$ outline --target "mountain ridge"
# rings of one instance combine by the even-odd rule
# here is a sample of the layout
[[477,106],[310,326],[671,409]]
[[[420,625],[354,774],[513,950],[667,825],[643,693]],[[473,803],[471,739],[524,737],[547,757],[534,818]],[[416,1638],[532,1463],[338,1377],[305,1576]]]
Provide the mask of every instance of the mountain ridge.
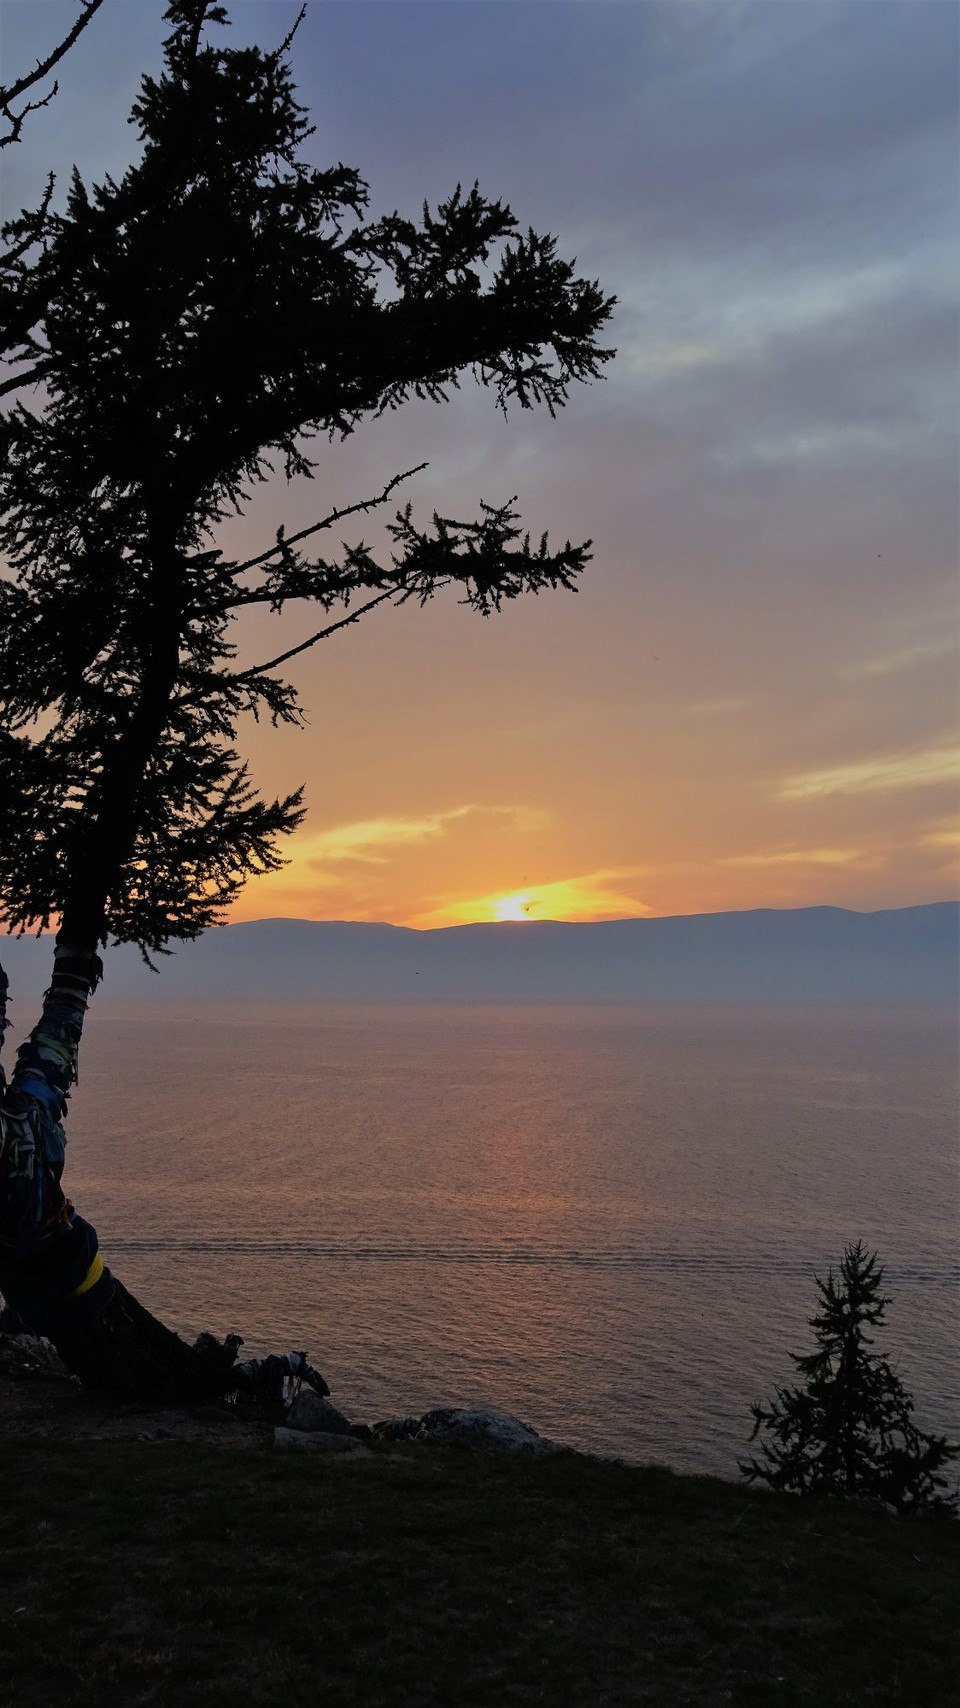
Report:
[[[102,1000],[297,1000],[666,1001],[955,1002],[960,982],[960,902],[946,901],[864,913],[828,905],[789,909],[770,908],[586,922],[536,920],[469,924],[423,929],[382,922],[322,921],[277,917],[219,926],[158,962],[161,977],[152,974],[132,947],[108,950]],[[0,948],[16,1000],[18,986],[40,990],[49,973],[49,939],[9,939]]]

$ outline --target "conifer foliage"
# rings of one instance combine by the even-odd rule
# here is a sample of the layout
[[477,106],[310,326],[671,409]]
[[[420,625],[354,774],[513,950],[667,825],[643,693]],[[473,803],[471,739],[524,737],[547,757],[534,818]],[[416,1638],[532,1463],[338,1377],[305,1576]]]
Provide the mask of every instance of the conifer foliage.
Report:
[[859,1242],[845,1249],[837,1280],[830,1270],[826,1282],[815,1278],[821,1306],[810,1320],[818,1347],[812,1354],[790,1354],[804,1385],[776,1390],[773,1400],[751,1407],[754,1423],[751,1442],[765,1432],[760,1444],[761,1457],[741,1462],[740,1469],[749,1481],[761,1480],[776,1489],[799,1494],[831,1494],[877,1500],[901,1513],[956,1514],[960,1497],[949,1489],[945,1470],[960,1451],[943,1437],[923,1433],[913,1421],[914,1403],[886,1354],[874,1350],[874,1338],[866,1331],[883,1327],[890,1298],[881,1292],[883,1272],[876,1257]]
[[[42,928],[58,916],[65,941],[90,948],[110,937],[153,951],[215,923],[248,876],[280,864],[279,846],[303,815],[300,792],[270,802],[257,795],[237,746],[245,713],[295,725],[301,719],[295,688],[278,670],[292,656],[378,604],[428,600],[448,585],[484,616],[521,594],[574,586],[591,544],[530,542],[509,499],[465,521],[439,515],[421,527],[408,504],[389,523],[390,549],[377,555],[362,540],[322,556],[316,542],[346,516],[386,504],[409,470],[386,478],[382,489],[288,537],[283,531],[246,561],[229,561],[215,543],[218,525],[242,510],[274,464],[293,477],[314,474],[313,441],[341,437],[412,397],[440,402],[470,372],[503,407],[562,407],[572,383],[596,377],[612,353],[596,342],[614,301],[557,255],[554,238],[521,229],[508,206],[461,187],[415,222],[396,213],[368,219],[368,187],[353,167],[316,168],[303,157],[311,131],[287,65],[295,28],[277,50],[222,46],[227,10],[209,0],[173,0],[162,74],[144,78],[133,112],[141,155],[122,177],[88,187],[75,172],[63,212],[54,207],[52,184],[39,208],[7,223],[0,275],[0,355],[9,369],[0,389],[13,403],[0,429],[0,543],[13,573],[0,583],[0,915],[10,929]],[[306,611],[304,642],[265,662],[240,668],[232,626],[243,611]]]

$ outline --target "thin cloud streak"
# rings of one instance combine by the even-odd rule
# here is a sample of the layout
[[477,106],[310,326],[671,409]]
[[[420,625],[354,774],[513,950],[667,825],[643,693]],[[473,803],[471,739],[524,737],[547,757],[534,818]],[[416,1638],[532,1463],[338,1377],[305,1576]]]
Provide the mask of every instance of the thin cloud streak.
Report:
[[787,779],[776,792],[775,798],[782,800],[808,799],[838,793],[858,793],[947,784],[960,780],[960,744],[928,749],[924,751],[863,760],[796,775]]
[[923,835],[920,840],[921,846],[948,850],[960,850],[960,825],[951,825],[937,827]]
[[825,848],[787,850],[765,853],[742,854],[723,858],[718,864],[738,868],[771,868],[781,866],[875,866],[882,863],[879,855],[866,853],[863,849]]
[[954,655],[957,650],[957,641],[954,636],[948,635],[939,638],[916,642],[846,667],[841,673],[842,677],[853,680],[887,676],[927,665],[933,660]]
[[697,716],[726,716],[749,711],[757,705],[756,697],[737,697],[709,699],[688,704],[686,709],[689,714]]
[[315,869],[331,863],[350,861],[379,865],[388,863],[392,852],[442,836],[456,823],[472,815],[485,815],[510,820],[514,829],[527,831],[541,827],[543,816],[526,807],[492,807],[467,804],[414,818],[385,817],[356,822],[298,838],[291,846],[291,859]]

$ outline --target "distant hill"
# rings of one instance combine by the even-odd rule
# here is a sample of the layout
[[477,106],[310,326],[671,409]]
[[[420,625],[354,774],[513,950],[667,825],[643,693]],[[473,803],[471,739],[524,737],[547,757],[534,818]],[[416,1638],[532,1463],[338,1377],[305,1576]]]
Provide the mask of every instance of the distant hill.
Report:
[[[109,951],[103,1000],[127,1000],[336,999],[348,1001],[447,1001],[860,1002],[956,1002],[960,980],[960,903],[946,902],[865,914],[832,907],[734,912],[589,923],[478,924],[428,931],[378,924],[272,919],[221,927],[159,962],[160,976],[151,973],[131,948]],[[8,971],[17,1007],[39,994],[50,973],[50,940],[0,939],[0,958]]]

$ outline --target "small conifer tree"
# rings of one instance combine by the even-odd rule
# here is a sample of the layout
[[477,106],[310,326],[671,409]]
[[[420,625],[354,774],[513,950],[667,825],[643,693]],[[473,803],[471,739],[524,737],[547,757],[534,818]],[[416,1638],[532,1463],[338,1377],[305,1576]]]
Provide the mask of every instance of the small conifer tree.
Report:
[[960,1495],[950,1491],[944,1469],[960,1452],[942,1436],[926,1434],[913,1423],[914,1402],[885,1354],[874,1350],[874,1339],[866,1330],[883,1327],[890,1298],[881,1293],[883,1272],[876,1257],[860,1243],[845,1248],[838,1281],[830,1270],[826,1282],[815,1277],[821,1306],[810,1320],[818,1348],[807,1355],[789,1354],[805,1384],[794,1388],[776,1388],[771,1402],[754,1404],[751,1443],[765,1430],[760,1446],[761,1457],[739,1462],[748,1481],[760,1480],[779,1490],[801,1494],[829,1494],[877,1500],[901,1513],[933,1513],[956,1516]]

